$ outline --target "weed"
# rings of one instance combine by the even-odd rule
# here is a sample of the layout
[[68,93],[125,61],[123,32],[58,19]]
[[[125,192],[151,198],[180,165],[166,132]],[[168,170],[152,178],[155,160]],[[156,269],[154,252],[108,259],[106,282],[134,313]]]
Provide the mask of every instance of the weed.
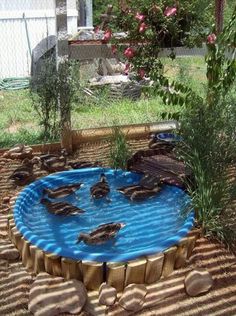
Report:
[[115,126],[114,128],[113,126],[113,134],[111,138],[110,159],[110,163],[113,168],[118,169],[118,168],[125,169],[127,168],[127,162],[128,160],[131,156],[131,152],[127,143],[126,138],[124,134],[121,130],[120,127]]

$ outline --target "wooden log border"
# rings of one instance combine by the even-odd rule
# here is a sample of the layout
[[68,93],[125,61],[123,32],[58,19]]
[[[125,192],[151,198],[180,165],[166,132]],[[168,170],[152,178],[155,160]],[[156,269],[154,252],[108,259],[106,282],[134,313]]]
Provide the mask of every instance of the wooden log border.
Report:
[[[150,284],[155,282],[162,278],[166,278],[176,269],[185,266],[194,248],[195,244],[201,233],[201,228],[194,228],[190,230],[186,237],[182,238],[178,244],[174,245],[162,252],[154,255],[144,256],[128,262],[105,262],[101,263],[97,262],[82,261],[78,261],[62,257],[49,253],[43,251],[35,246],[30,244],[20,233],[15,226],[14,219],[8,218],[8,232],[9,238],[19,251],[23,264],[29,272],[36,274],[45,271],[55,276],[62,276],[68,279],[77,279],[84,282],[88,290],[98,290],[101,284],[105,282],[112,285],[120,292],[129,284],[134,283],[145,283]],[[15,205],[12,202],[12,207]]]
[[[156,122],[153,123],[137,124],[121,125],[119,126],[124,134],[125,134],[127,139],[139,139],[143,137],[148,137],[151,133],[162,132],[169,132],[179,128],[178,122],[174,120],[170,120],[166,121]],[[113,127],[95,128],[84,129],[76,130],[71,130],[72,146],[73,151],[79,148],[81,144],[85,145],[90,142],[96,142],[110,139],[112,135],[114,125]],[[40,152],[44,153],[51,152],[56,152],[60,150],[62,146],[60,142],[50,143],[31,145],[29,146],[33,149],[33,153],[37,153]],[[0,156],[9,149],[10,148],[0,148]]]

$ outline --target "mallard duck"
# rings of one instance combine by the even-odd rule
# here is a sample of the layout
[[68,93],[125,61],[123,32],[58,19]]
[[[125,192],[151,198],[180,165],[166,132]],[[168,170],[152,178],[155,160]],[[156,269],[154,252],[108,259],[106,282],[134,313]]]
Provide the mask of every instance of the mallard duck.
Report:
[[139,190],[135,190],[129,197],[131,201],[138,201],[142,200],[155,196],[161,189],[162,188],[158,186],[152,189],[150,189],[140,188]]
[[65,149],[62,149],[61,154],[61,155],[46,154],[39,157],[39,158],[41,162],[41,170],[45,170],[50,173],[61,171],[65,170],[65,168],[67,160],[67,153]]
[[45,198],[42,198],[40,202],[44,205],[45,205],[49,213],[56,215],[65,216],[73,216],[79,214],[85,213],[85,211],[71,204],[64,202],[52,202],[49,200]]
[[121,193],[125,195],[126,197],[130,197],[132,194],[134,192],[143,188],[139,185],[129,185],[131,186],[126,186],[118,188],[116,190]]
[[68,163],[68,166],[72,166],[70,167],[74,169],[89,168],[94,168],[99,166],[101,164],[97,161],[93,163],[91,162],[82,161],[80,162],[72,162]]
[[106,177],[104,173],[103,172],[100,176],[100,181],[93,185],[90,189],[90,193],[92,198],[97,199],[101,198],[106,197],[106,195],[110,192],[110,188]]
[[161,189],[158,185],[157,185],[151,189],[146,188],[140,185],[130,185],[132,186],[121,187],[116,190],[123,194],[128,198],[133,201],[142,200],[156,195]]
[[100,225],[89,233],[84,233],[82,232],[79,234],[77,243],[81,242],[82,240],[85,244],[92,245],[98,245],[103,244],[110,240],[114,238],[121,228],[125,227],[125,223],[118,223],[113,222],[109,223],[103,224]]
[[38,164],[38,160],[34,158],[31,160],[30,160],[27,158],[26,157],[23,161],[21,166],[14,170],[12,174],[9,176],[9,180],[11,180],[17,185],[22,186],[27,184],[33,180],[34,180],[35,176],[34,177],[33,170],[34,164]]
[[5,158],[16,159],[23,159],[28,158],[28,159],[32,158],[32,154],[33,150],[32,148],[23,144],[17,144],[11,148],[3,154],[4,159]]
[[62,186],[52,190],[52,189],[47,188],[43,189],[43,193],[44,195],[47,194],[49,198],[55,199],[56,198],[63,198],[74,193],[78,190],[83,186],[83,183],[77,183],[73,184]]

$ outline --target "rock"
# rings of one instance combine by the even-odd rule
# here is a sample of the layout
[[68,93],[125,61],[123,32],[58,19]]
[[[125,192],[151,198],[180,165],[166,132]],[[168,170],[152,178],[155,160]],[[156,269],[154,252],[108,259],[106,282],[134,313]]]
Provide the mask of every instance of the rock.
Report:
[[114,304],[117,296],[117,290],[113,287],[105,283],[102,283],[99,289],[99,303],[103,305],[110,306]]
[[75,314],[80,313],[86,301],[87,297],[87,292],[83,283],[77,280],[64,281],[64,279],[60,277],[53,277],[46,273],[39,273],[31,287],[29,297],[29,303],[28,307],[31,312],[36,316],[41,316],[39,315],[48,316],[58,315],[61,313],[68,313]]
[[19,258],[19,254],[18,250],[14,247],[14,245],[8,242],[4,243],[1,243],[0,248],[0,259],[9,260],[15,260]]
[[129,284],[125,289],[119,301],[119,305],[123,307],[125,309],[129,311],[136,312],[142,309],[142,307],[144,303],[145,297],[147,293],[147,289],[145,285],[141,284]]
[[212,288],[213,284],[213,280],[211,275],[208,271],[204,269],[199,268],[191,271],[186,275],[184,283],[185,283],[185,287],[186,291],[189,296],[196,296],[200,294],[206,293]]
[[9,203],[10,199],[11,198],[7,196],[2,199],[3,204],[5,204]]

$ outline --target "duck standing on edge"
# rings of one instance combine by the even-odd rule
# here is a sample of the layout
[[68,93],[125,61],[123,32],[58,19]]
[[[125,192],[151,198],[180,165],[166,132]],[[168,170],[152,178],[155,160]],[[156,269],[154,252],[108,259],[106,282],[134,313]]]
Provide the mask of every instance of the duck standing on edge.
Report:
[[49,213],[56,215],[65,216],[74,216],[76,215],[85,213],[85,211],[71,204],[64,202],[52,202],[49,200],[45,198],[42,198],[40,202],[44,205],[45,205]]
[[39,160],[34,158],[30,160],[27,158],[26,157],[23,161],[21,166],[14,170],[8,179],[13,181],[15,185],[21,186],[25,185],[29,183],[35,179],[35,177],[33,171],[34,164],[37,164]]
[[83,186],[83,183],[74,183],[76,184],[72,184],[59,187],[55,189],[44,188],[43,191],[43,195],[46,195],[46,193],[48,197],[54,199],[59,198],[63,198],[68,196],[74,193],[78,190]]
[[69,166],[73,169],[91,168],[95,168],[100,166],[100,163],[97,161],[93,163],[94,162],[82,161],[78,162],[74,161],[76,162],[69,162],[68,165]]
[[90,193],[92,198],[97,199],[101,198],[106,197],[109,192],[110,192],[110,188],[106,177],[104,173],[103,172],[100,176],[100,181],[93,185],[90,189]]
[[89,233],[84,233],[82,232],[79,234],[77,243],[80,243],[82,240],[85,244],[90,245],[98,245],[103,244],[112,239],[115,238],[120,229],[126,226],[124,223],[120,223],[110,222],[111,223],[102,224],[100,225]]
[[43,155],[38,158],[40,160],[41,164],[41,170],[44,170],[50,173],[52,173],[60,171],[64,171],[67,161],[67,151],[64,149],[61,150],[61,155],[47,154]]

